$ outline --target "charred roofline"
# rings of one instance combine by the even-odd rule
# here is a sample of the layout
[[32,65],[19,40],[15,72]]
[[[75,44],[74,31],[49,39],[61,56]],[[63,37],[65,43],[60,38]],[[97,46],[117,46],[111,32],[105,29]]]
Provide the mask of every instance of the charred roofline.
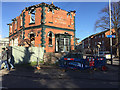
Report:
[[[50,7],[48,8],[52,7],[54,9],[59,9],[57,10],[61,9],[53,4],[47,4],[43,2],[41,3],[36,5],[28,6],[30,7],[25,7],[25,9],[21,11],[24,12],[22,11],[27,11],[31,9],[31,8],[35,8],[40,7],[44,5],[46,7]],[[70,11],[69,13],[73,12],[73,13],[77,12],[75,10],[74,11]],[[63,10],[62,8],[61,10]],[[66,11],[65,9],[64,11]],[[68,12],[68,11],[67,10],[67,12]]]
[[6,25],[13,25],[10,23],[8,24]]
[[12,21],[16,21],[18,19],[15,18],[13,19],[12,20]]

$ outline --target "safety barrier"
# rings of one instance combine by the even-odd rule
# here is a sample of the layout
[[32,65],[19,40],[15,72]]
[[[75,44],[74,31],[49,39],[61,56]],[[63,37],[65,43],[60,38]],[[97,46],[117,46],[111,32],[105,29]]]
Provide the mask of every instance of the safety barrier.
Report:
[[71,68],[69,69],[75,69],[84,70],[89,68],[92,69],[97,68],[101,68],[102,70],[102,67],[106,65],[106,58],[104,57],[88,58],[84,59],[72,58],[64,58],[66,57],[62,58],[59,60],[59,66],[62,68],[67,69]]

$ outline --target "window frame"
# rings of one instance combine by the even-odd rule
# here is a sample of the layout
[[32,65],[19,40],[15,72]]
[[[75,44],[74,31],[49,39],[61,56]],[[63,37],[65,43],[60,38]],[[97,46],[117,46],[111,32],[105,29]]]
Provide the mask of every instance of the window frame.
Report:
[[[29,11],[28,13],[29,13],[30,16],[30,23],[29,23],[29,26],[30,24],[35,24],[35,14],[36,14],[36,9],[33,8],[33,9],[30,9],[34,11]],[[33,12],[35,12],[33,13]],[[34,19],[32,20],[32,19]],[[33,20],[34,20],[34,21]]]

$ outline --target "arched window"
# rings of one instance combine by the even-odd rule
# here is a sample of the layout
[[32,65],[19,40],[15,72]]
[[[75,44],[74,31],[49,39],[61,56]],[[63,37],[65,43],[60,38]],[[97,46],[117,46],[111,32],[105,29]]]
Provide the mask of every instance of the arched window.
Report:
[[49,36],[49,45],[52,45],[52,33],[50,33]]
[[49,45],[52,45],[52,39],[54,36],[53,32],[49,31],[51,32],[48,32],[48,35]]

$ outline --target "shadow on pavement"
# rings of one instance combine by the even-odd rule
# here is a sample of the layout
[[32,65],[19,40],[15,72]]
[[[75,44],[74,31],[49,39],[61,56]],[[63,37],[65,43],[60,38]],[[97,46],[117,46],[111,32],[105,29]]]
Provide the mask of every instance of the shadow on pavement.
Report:
[[[5,75],[2,76],[2,87],[11,88],[39,88],[48,87],[40,82],[36,82],[36,80],[39,80],[37,79],[43,76],[45,76],[49,78],[49,76],[47,75],[39,74],[39,75],[35,73],[35,68],[33,67],[29,64],[21,64],[19,65],[15,65],[15,69],[14,70],[10,70],[9,72],[4,70],[3,74]],[[32,54],[29,52],[28,48],[26,48],[24,52],[25,53],[27,53],[23,58],[24,61],[27,61],[23,63],[28,63]],[[4,72],[8,72],[8,74],[4,74],[5,73]],[[13,56],[12,60],[14,58]]]
[[[21,64],[23,65],[17,65],[15,66],[15,70],[11,70],[8,74],[4,74],[2,77],[2,87],[11,88],[118,88],[118,73],[117,71],[113,73],[114,72],[105,71],[96,71],[90,72],[86,70],[87,71],[73,70],[68,70],[65,72],[63,72],[60,68],[53,66],[48,67],[44,66],[42,66],[40,70],[36,70],[35,68],[28,64]],[[25,59],[26,59],[27,63],[29,62],[31,55],[27,47],[25,51],[24,52],[24,53],[28,53],[22,58]]]

